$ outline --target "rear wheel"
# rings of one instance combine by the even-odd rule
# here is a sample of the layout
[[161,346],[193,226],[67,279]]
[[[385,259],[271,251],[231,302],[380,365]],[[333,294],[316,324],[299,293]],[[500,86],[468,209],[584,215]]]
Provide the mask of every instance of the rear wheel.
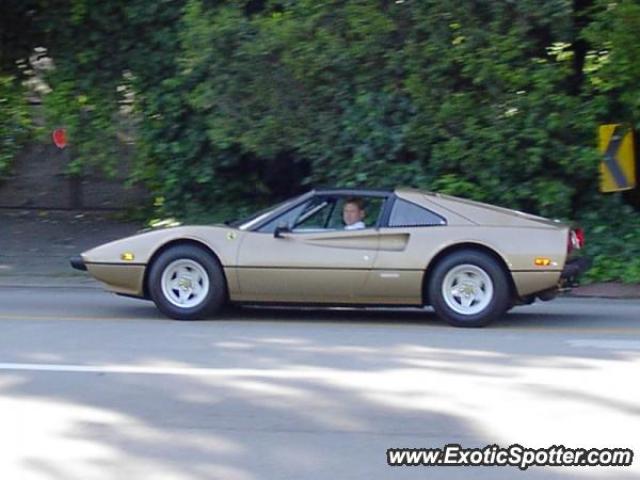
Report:
[[149,275],[149,290],[151,297],[159,310],[168,317],[180,320],[190,320],[201,319],[213,314],[224,304],[226,297],[226,281],[221,267],[215,257],[205,250],[191,245],[180,245],[168,249],[164,252],[153,262]]
[[510,304],[510,289],[508,280],[505,272],[495,259],[484,253],[471,250],[463,250],[447,256],[438,263],[433,271],[428,286],[428,294],[431,304],[438,315],[452,325],[462,327],[480,327],[486,325],[505,313]]

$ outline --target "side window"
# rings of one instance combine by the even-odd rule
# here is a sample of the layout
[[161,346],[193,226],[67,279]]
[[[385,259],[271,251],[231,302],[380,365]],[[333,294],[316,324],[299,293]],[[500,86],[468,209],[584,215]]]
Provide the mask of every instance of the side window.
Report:
[[368,196],[326,195],[315,197],[304,203],[293,208],[259,228],[260,233],[273,233],[278,226],[284,224],[288,226],[290,230],[297,233],[314,232],[325,230],[343,230],[347,229],[344,211],[347,204],[356,204],[362,213],[358,218],[349,220],[353,223],[357,221],[359,225],[356,229],[371,228],[375,226],[380,215],[386,197]]
[[264,233],[273,233],[278,225],[284,224],[291,228],[292,228],[295,220],[306,207],[307,209],[314,200],[309,201],[297,206],[290,210],[277,217],[261,227],[260,227],[258,231]]
[[312,203],[299,214],[292,227],[293,232],[299,232],[323,230],[327,228],[328,219],[335,207],[335,199],[319,199],[318,201]]
[[273,233],[278,225],[286,224],[291,230],[300,232],[307,231],[315,231],[326,228],[327,219],[331,212],[335,202],[326,198],[316,197],[300,205],[299,205],[262,226],[258,231],[262,233]]
[[337,200],[336,205],[327,224],[329,229],[343,230],[346,226],[343,213],[345,209],[346,204],[351,202],[355,199],[358,205],[363,211],[362,223],[364,224],[364,228],[371,228],[376,226],[385,197],[359,196],[343,196]]
[[414,204],[401,199],[396,199],[393,205],[388,224],[389,227],[405,227],[426,226],[443,225],[446,223],[444,219],[438,215],[426,209]]

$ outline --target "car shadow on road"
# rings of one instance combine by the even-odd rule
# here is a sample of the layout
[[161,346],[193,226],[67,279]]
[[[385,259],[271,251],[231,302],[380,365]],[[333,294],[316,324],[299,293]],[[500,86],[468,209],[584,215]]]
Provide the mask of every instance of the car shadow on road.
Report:
[[[418,325],[434,330],[454,328],[439,318],[431,308],[375,308],[263,306],[228,306],[211,318],[204,320],[209,322],[230,321],[246,321],[292,323],[300,322],[354,324],[369,323],[373,324],[403,326],[414,326]],[[632,308],[612,318],[607,305],[601,305],[598,309],[590,305],[585,309],[581,305],[580,300],[575,300],[569,305],[562,304],[562,308],[556,308],[552,302],[547,304],[517,307],[493,322],[483,329],[501,329],[517,331],[534,329],[538,331],[565,331],[569,329],[578,333],[582,331],[595,333],[597,331],[615,333],[640,334],[640,320]],[[128,318],[165,319],[151,303],[138,302],[119,306],[116,315]]]

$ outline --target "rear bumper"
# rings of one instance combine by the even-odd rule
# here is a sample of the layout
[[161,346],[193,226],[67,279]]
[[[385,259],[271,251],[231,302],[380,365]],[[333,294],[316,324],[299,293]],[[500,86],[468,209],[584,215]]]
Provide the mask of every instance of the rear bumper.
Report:
[[69,259],[70,263],[73,268],[78,270],[85,271],[87,270],[87,267],[83,260],[81,256],[77,255],[79,256],[74,256]]
[[570,281],[575,279],[582,274],[590,267],[592,262],[589,258],[585,257],[578,257],[569,260],[566,262],[561,274],[561,279]]

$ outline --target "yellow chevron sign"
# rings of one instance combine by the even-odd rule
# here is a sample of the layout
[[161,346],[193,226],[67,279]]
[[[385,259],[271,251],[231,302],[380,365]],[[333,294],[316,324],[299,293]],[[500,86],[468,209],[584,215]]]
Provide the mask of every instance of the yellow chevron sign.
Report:
[[603,154],[603,158],[600,164],[600,192],[612,192],[633,189],[636,185],[636,170],[634,136],[634,132],[628,125],[616,124],[609,124],[599,126],[599,151]]

